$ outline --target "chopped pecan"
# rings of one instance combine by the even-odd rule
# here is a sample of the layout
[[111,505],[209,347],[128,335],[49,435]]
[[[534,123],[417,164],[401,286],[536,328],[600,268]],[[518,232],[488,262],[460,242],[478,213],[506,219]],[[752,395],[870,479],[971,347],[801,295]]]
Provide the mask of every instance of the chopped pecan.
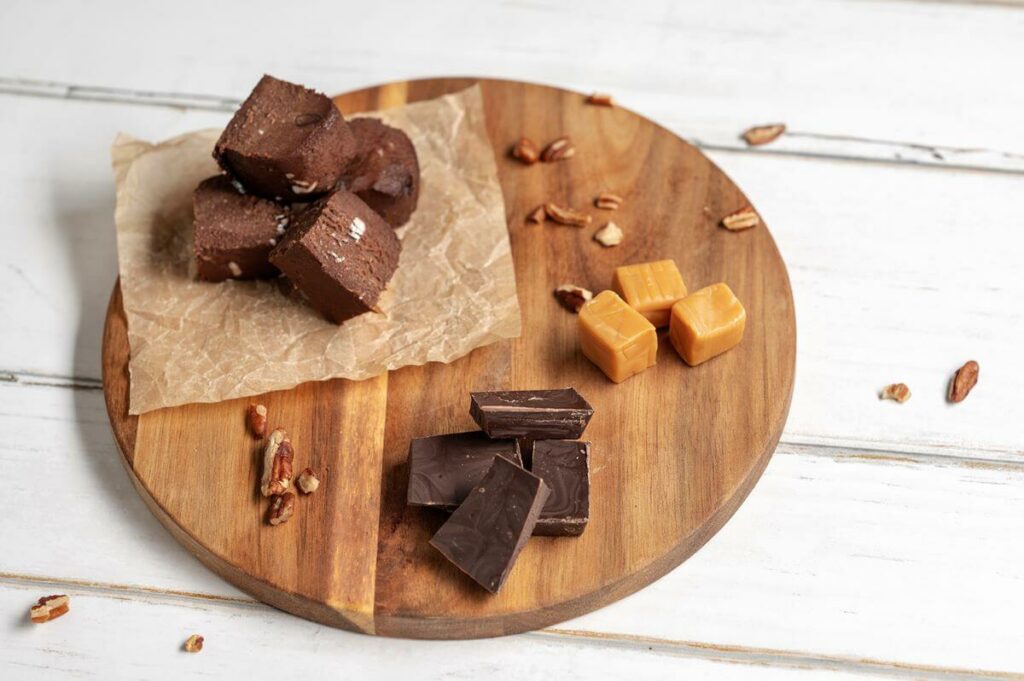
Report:
[[613,222],[609,221],[606,225],[595,233],[593,238],[604,247],[613,247],[621,244],[623,237],[623,232],[621,228]]
[[530,222],[539,224],[543,223],[547,215],[544,204],[537,207],[534,211],[527,216],[527,221]]
[[600,106],[611,107],[615,105],[612,95],[605,93],[600,93],[596,92],[587,96],[585,102],[588,104]]
[[57,618],[65,614],[69,611],[69,597],[66,595],[52,595],[38,598],[37,604],[32,606],[30,610],[30,618],[33,623],[44,623]]
[[903,383],[897,383],[888,385],[882,390],[881,399],[890,399],[901,403],[905,402],[910,398],[911,394],[909,387]]
[[967,362],[960,368],[956,372],[950,381],[947,396],[948,401],[952,403],[958,403],[964,400],[975,386],[979,376],[980,367],[976,361],[972,360]]
[[595,198],[594,204],[596,208],[607,210],[617,210],[623,202],[623,198],[615,194],[607,192],[603,192]]
[[268,517],[268,521],[271,526],[281,525],[291,518],[294,513],[295,505],[295,494],[291,492],[287,492],[281,495],[273,497]]
[[296,479],[296,485],[303,493],[308,494],[315,492],[318,488],[320,483],[319,479],[311,468],[308,467],[302,471]]
[[191,653],[198,653],[203,649],[204,641],[204,637],[197,634],[193,634],[184,642],[184,651]]
[[738,231],[752,228],[760,223],[760,217],[752,207],[748,205],[726,216],[722,220],[722,226],[731,231]]
[[557,300],[567,309],[577,314],[584,304],[592,299],[593,295],[591,291],[575,285],[569,284],[564,284],[555,289],[554,294]]
[[261,493],[265,496],[273,496],[285,493],[290,485],[293,472],[292,466],[294,454],[290,440],[283,429],[276,429],[270,434],[264,454],[263,474],[261,484]]
[[785,124],[768,124],[770,125],[755,126],[750,128],[744,132],[742,136],[749,146],[754,146],[767,144],[773,141],[779,137],[785,132],[786,128]]
[[548,144],[543,150],[540,155],[540,160],[544,162],[554,162],[570,158],[575,155],[575,148],[568,136],[562,136]]
[[533,141],[525,137],[521,137],[513,147],[511,153],[513,157],[528,165],[531,165],[537,162],[539,158],[539,153],[537,147]]
[[590,224],[592,218],[588,214],[569,208],[564,208],[552,203],[545,203],[544,207],[546,215],[554,221],[564,225],[579,227],[583,227]]
[[248,424],[253,435],[260,439],[266,436],[268,413],[266,406],[262,404],[250,404],[247,411]]

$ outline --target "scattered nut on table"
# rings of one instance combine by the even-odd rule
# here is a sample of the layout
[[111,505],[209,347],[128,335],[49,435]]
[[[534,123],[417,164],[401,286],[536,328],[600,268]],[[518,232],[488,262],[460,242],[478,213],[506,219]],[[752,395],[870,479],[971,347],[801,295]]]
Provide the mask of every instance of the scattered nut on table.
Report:
[[273,496],[285,493],[290,485],[293,474],[293,464],[294,452],[287,434],[283,429],[277,428],[270,434],[264,454],[263,473],[261,483],[261,492],[263,496]]
[[731,231],[738,231],[748,229],[754,227],[760,223],[760,217],[752,207],[748,205],[727,215],[722,220],[722,226]]
[[295,507],[295,494],[291,492],[287,492],[283,494],[273,497],[268,517],[268,523],[272,526],[280,525],[288,521],[294,513]]
[[254,436],[260,439],[266,436],[267,431],[268,413],[266,406],[262,404],[250,404],[247,411],[248,423],[251,431]]
[[527,216],[527,221],[532,223],[541,224],[545,221],[547,214],[544,205],[539,206]]
[[950,381],[947,396],[948,401],[952,403],[958,403],[964,400],[975,386],[978,380],[980,368],[976,361],[970,360],[958,369]]
[[621,196],[608,192],[603,192],[595,198],[594,205],[600,209],[614,211],[621,207],[623,200]]
[[546,163],[559,161],[571,158],[575,155],[575,148],[568,136],[561,136],[550,143],[540,152],[540,160]]
[[577,314],[585,303],[589,301],[594,297],[591,291],[575,285],[569,284],[564,284],[555,289],[554,294],[557,300],[567,309]]
[[786,124],[777,123],[751,127],[742,134],[743,139],[751,146],[755,146],[767,144],[775,140],[783,134],[786,130]]
[[593,238],[604,247],[613,247],[621,244],[623,237],[623,230],[615,223],[610,221],[595,233]]
[[37,604],[33,605],[30,610],[30,618],[33,623],[44,623],[57,618],[65,614],[69,611],[69,597],[66,595],[52,595],[38,598]]
[[191,653],[197,653],[202,651],[204,643],[204,637],[197,634],[193,634],[184,642],[184,651]]
[[612,94],[595,92],[586,97],[585,103],[592,105],[609,107],[613,107],[615,104]]
[[911,396],[911,392],[908,386],[903,383],[896,383],[885,386],[880,394],[881,399],[886,399],[893,400],[900,403],[906,402]]
[[592,219],[590,215],[571,208],[565,208],[551,202],[544,204],[545,214],[557,223],[569,226],[582,227],[590,224]]
[[304,494],[311,494],[317,490],[320,484],[320,480],[319,479],[311,468],[307,466],[299,475],[296,480],[296,485]]
[[539,158],[539,152],[535,143],[527,137],[521,137],[513,147],[511,152],[513,157],[527,165],[531,165],[537,162]]

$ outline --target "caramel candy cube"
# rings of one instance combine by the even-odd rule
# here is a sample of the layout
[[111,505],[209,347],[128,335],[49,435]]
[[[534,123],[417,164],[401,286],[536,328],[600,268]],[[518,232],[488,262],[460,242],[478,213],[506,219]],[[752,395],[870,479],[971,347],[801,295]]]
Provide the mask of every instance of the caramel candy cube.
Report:
[[603,291],[580,309],[578,321],[580,342],[583,354],[595,364],[614,382],[618,383],[656,364],[657,338],[655,327],[640,313],[628,305],[614,291]]
[[741,303],[726,284],[718,283],[695,292],[675,303],[671,309],[670,339],[677,352],[689,365],[694,366],[725,352],[741,342],[745,326],[746,313]]
[[676,301],[686,296],[687,292],[684,282],[673,259],[616,267],[612,285],[613,289],[624,299],[626,303],[639,312],[658,328],[669,325],[671,308]]

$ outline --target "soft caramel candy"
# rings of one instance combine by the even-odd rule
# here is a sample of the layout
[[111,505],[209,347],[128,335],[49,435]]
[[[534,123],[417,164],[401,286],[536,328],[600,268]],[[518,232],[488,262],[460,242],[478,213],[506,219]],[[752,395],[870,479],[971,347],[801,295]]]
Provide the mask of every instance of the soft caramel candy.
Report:
[[641,314],[628,305],[614,291],[604,291],[583,306],[579,313],[579,333],[581,348],[585,356],[593,362],[612,380],[618,383],[656,364],[657,338],[655,327]]
[[746,313],[741,303],[726,284],[718,283],[695,292],[675,303],[671,309],[670,341],[680,355],[689,365],[694,366],[725,352],[741,342],[745,326]]
[[663,260],[652,262],[616,267],[612,287],[626,303],[639,312],[657,327],[668,326],[672,305],[678,300],[686,296],[687,292],[684,282],[673,260]]

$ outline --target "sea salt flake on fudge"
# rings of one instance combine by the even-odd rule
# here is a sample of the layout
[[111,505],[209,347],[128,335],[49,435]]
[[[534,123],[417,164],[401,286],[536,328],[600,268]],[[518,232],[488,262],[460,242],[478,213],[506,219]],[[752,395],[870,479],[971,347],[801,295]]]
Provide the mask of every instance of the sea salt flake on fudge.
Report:
[[346,170],[341,181],[342,187],[356,194],[392,226],[397,228],[407,222],[417,205],[420,185],[420,174],[417,155],[413,143],[403,131],[389,126],[374,118],[358,118],[350,121],[349,125],[357,144],[355,159]]
[[199,184],[193,195],[194,225],[194,246],[198,278],[210,281],[276,277],[279,270],[268,261],[269,254],[284,232],[280,227],[282,221],[287,221],[288,210],[268,200],[239,192],[228,177],[220,175],[205,180]]
[[537,440],[533,445],[531,472],[543,479],[551,491],[532,534],[544,536],[577,536],[583,533],[589,518],[589,465],[590,443],[570,440]]
[[332,321],[339,324],[353,317],[376,309],[380,295],[390,280],[398,264],[401,245],[392,228],[353,193],[340,191],[291,215],[289,229],[270,255],[270,260],[285,275],[311,305]]
[[265,74],[228,124],[215,146],[214,157],[223,169],[239,181],[246,191],[268,198],[286,202],[311,200],[336,188],[344,168],[354,157],[356,143],[346,122],[331,100],[319,92]]

